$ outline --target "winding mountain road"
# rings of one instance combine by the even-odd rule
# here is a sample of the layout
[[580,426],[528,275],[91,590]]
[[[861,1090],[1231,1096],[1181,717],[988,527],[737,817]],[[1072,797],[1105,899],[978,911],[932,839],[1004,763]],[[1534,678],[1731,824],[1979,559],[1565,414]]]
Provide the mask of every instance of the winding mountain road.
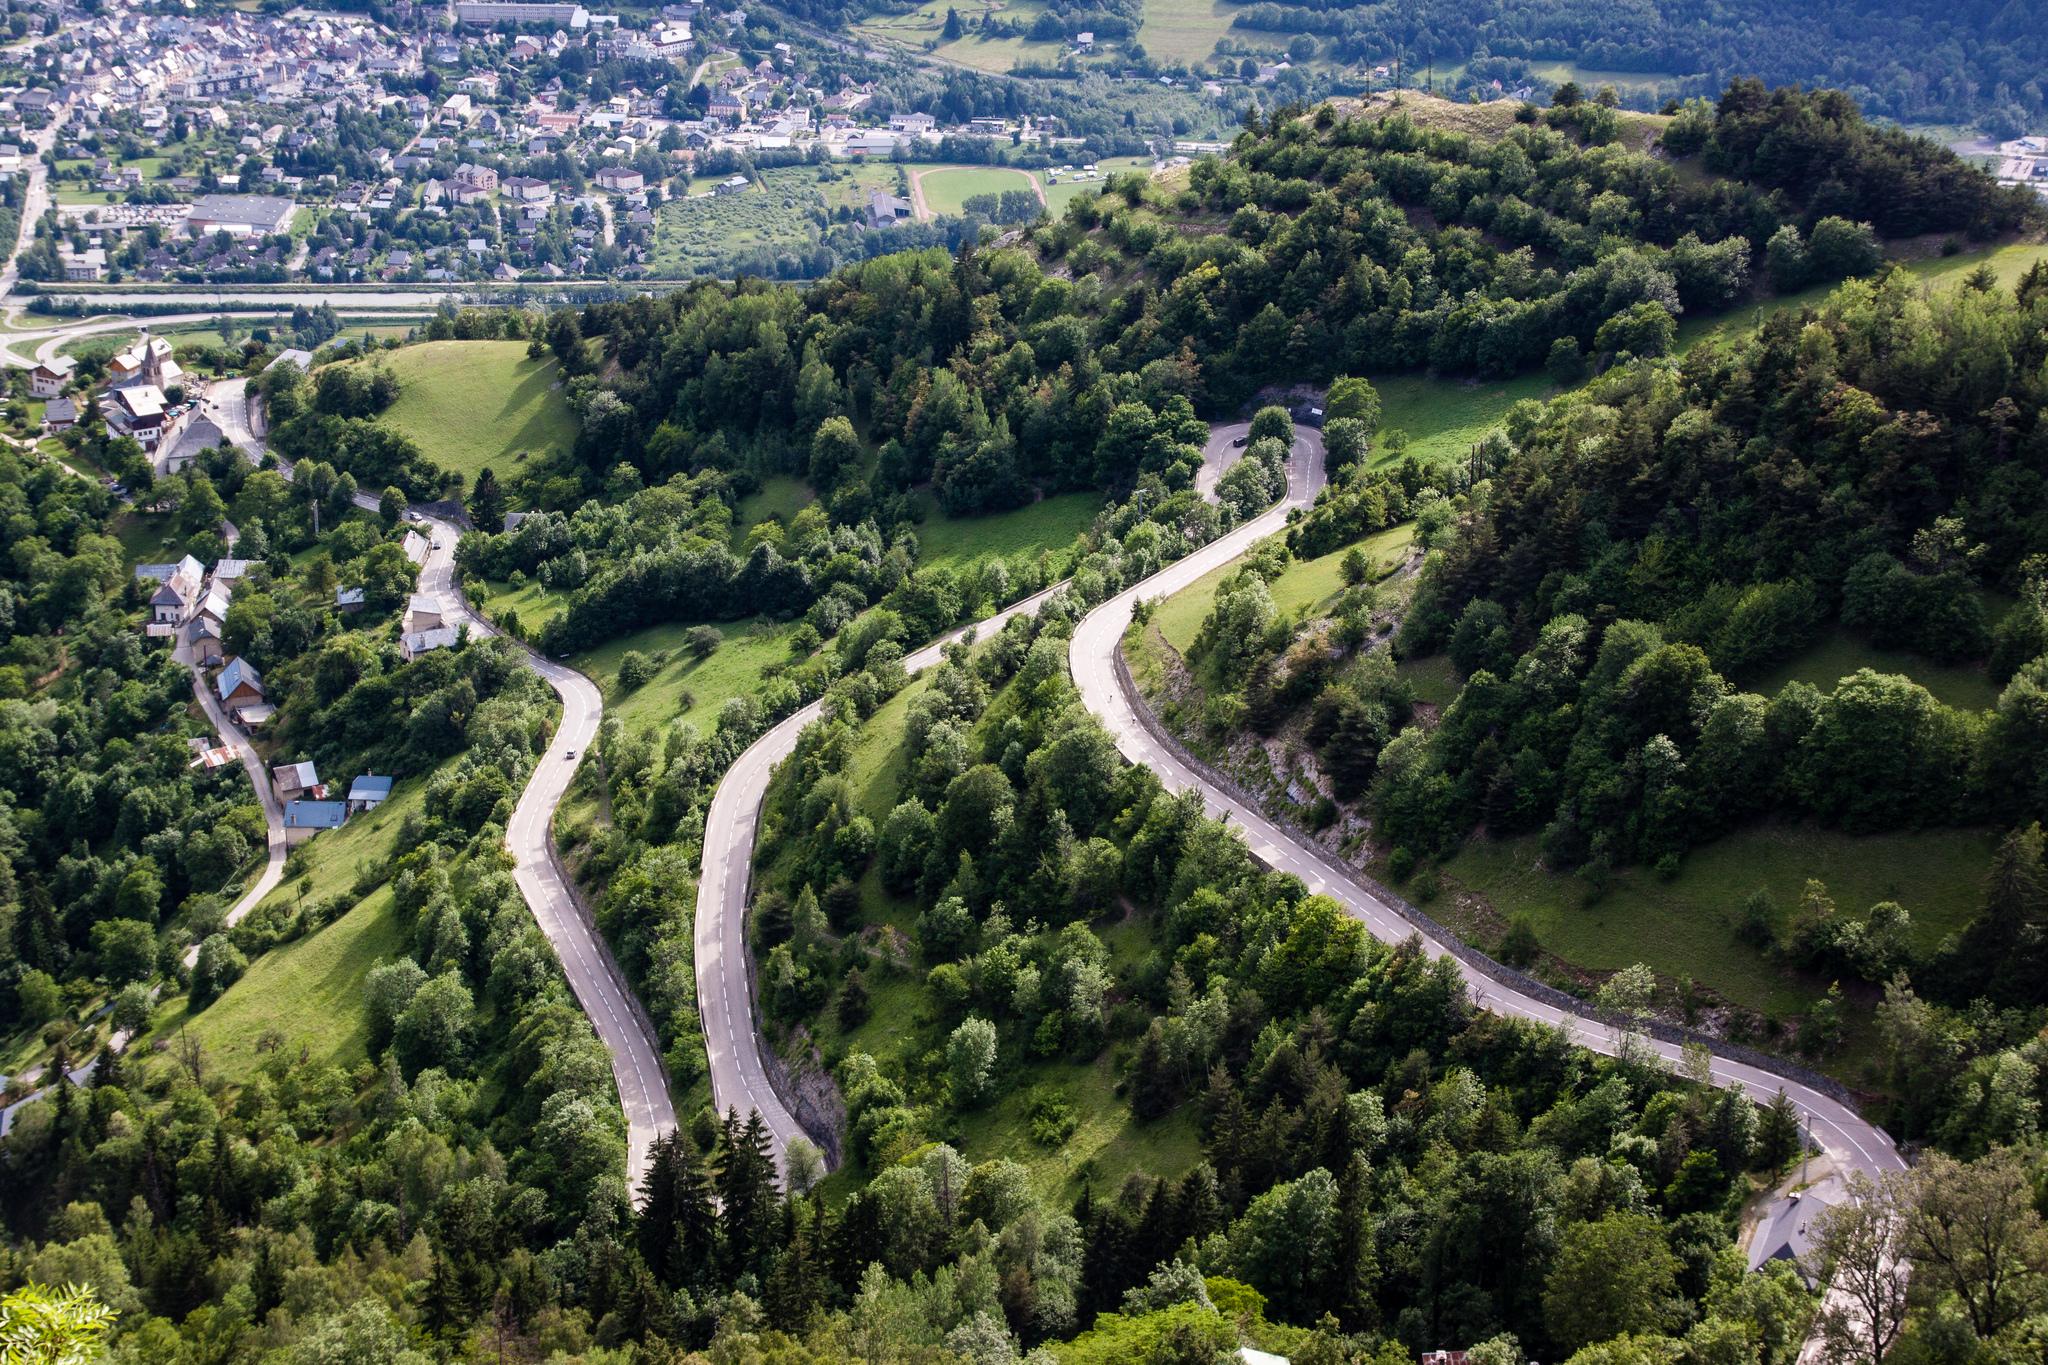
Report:
[[[1312,503],[1323,482],[1321,433],[1298,427],[1287,496],[1275,507],[1100,604],[1080,622],[1069,647],[1070,670],[1085,706],[1100,719],[1127,760],[1149,766],[1171,791],[1199,790],[1209,813],[1236,826],[1255,857],[1271,868],[1297,875],[1314,892],[1329,895],[1384,942],[1419,936],[1426,951],[1455,961],[1476,1004],[1491,1011],[1560,1029],[1577,1045],[1611,1056],[1622,1042],[1609,1023],[1522,990],[1482,969],[1468,949],[1424,931],[1358,875],[1303,837],[1284,829],[1197,770],[1176,747],[1149,727],[1116,659],[1138,601],[1164,598],[1244,554],[1256,541],[1283,528],[1290,513]],[[698,990],[718,1106],[760,1110],[780,1149],[802,1131],[770,1083],[755,1018],[743,935],[748,877],[760,807],[773,766],[792,751],[799,733],[821,710],[815,703],[784,721],[747,751],[720,784],[707,825],[696,927]],[[1889,1136],[1834,1096],[1766,1066],[1716,1053],[1711,1060],[1711,1080],[1766,1102],[1783,1090],[1808,1126],[1812,1139],[1842,1171],[1859,1170],[1874,1179],[1906,1168]],[[1237,454],[1243,423],[1215,427],[1198,484],[1206,493]],[[1673,1065],[1684,1055],[1682,1045],[1653,1037],[1637,1043]],[[990,629],[1012,614],[1035,609],[1045,593],[971,629]],[[905,661],[915,671],[936,659],[936,646]]]
[[[801,732],[822,715],[823,702],[813,702],[788,716],[753,743],[722,777],[707,813],[694,930],[694,955],[698,1003],[716,1109],[759,1113],[770,1132],[779,1165],[790,1140],[807,1135],[773,1082],[755,1012],[750,955],[745,940],[746,911],[759,818],[773,769],[793,752]],[[904,669],[913,676],[940,661],[947,644],[992,633],[1014,616],[1032,614],[1066,586],[1064,580],[971,625],[953,631],[904,657]],[[1249,429],[1242,423],[1215,429],[1194,482],[1209,497],[1222,473],[1243,454],[1235,440]],[[1236,546],[1230,558],[1285,519],[1271,513],[1224,538]],[[1314,454],[1303,466],[1321,470],[1320,433],[1305,432]],[[1247,540],[1240,537],[1254,524],[1265,527]]]
[[[1256,858],[1269,867],[1299,876],[1313,892],[1329,895],[1380,940],[1394,942],[1419,934],[1427,952],[1456,960],[1476,1003],[1494,1012],[1560,1028],[1578,1045],[1612,1056],[1618,1043],[1609,1023],[1519,991],[1476,966],[1462,947],[1425,931],[1318,846],[1281,827],[1194,768],[1175,744],[1160,739],[1141,717],[1142,700],[1134,696],[1115,659],[1138,600],[1167,597],[1238,556],[1256,540],[1282,527],[1289,511],[1312,504],[1318,481],[1301,473],[1302,454],[1319,461],[1320,448],[1299,443],[1288,499],[1261,516],[1099,605],[1077,626],[1069,652],[1071,673],[1085,705],[1101,720],[1126,758],[1151,768],[1170,791],[1199,790],[1210,814],[1235,826]],[[1891,1139],[1841,1101],[1798,1080],[1752,1064],[1716,1055],[1710,1072],[1716,1084],[1740,1088],[1762,1102],[1783,1090],[1811,1125],[1814,1141],[1842,1164],[1874,1177],[1906,1168]],[[1653,1038],[1640,1043],[1674,1064],[1684,1053],[1681,1045]]]
[[[517,642],[528,665],[561,697],[562,718],[518,798],[506,835],[517,886],[557,957],[574,994],[608,1053],[627,1129],[627,1188],[637,1202],[655,1138],[677,1126],[656,1033],[558,859],[552,833],[552,819],[597,731],[602,714],[602,693],[586,676]],[[438,601],[447,624],[465,625],[475,637],[498,633],[463,596],[454,572],[454,550],[461,528],[417,506],[412,515],[430,542],[415,591]],[[267,450],[255,427],[244,379],[212,385],[205,410],[246,457],[260,463]],[[379,508],[376,496],[358,492],[355,505],[373,512]],[[280,459],[279,469],[289,479],[289,464]],[[268,790],[257,768],[259,794]]]

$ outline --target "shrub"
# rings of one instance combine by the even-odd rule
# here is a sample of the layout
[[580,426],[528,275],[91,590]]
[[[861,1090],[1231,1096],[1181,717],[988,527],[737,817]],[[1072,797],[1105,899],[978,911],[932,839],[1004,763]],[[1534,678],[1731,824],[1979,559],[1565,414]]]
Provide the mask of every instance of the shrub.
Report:
[[1541,951],[1540,941],[1526,915],[1515,915],[1499,945],[1495,955],[1502,963],[1518,968],[1526,968],[1537,959]]
[[628,650],[622,656],[619,663],[618,680],[621,690],[630,692],[641,688],[653,679],[657,670],[653,660],[646,654],[637,650]]

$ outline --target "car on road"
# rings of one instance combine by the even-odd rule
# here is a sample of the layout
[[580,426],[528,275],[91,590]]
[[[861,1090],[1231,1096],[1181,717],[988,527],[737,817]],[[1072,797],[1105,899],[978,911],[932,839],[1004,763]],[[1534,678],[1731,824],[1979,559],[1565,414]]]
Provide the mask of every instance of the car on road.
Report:
[[573,761],[576,757],[577,753],[576,749],[571,748],[565,751],[565,760],[569,760]]
[[1247,442],[1247,435],[1241,434],[1232,439],[1231,444],[1232,448],[1241,448],[1245,446]]

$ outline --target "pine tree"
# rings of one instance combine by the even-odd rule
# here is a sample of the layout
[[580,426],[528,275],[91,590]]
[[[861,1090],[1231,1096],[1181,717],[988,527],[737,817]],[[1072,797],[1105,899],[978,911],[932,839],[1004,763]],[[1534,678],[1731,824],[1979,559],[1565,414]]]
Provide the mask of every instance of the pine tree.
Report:
[[1761,1169],[1772,1172],[1780,1170],[1800,1152],[1802,1139],[1798,1114],[1785,1092],[1781,1089],[1763,1109],[1756,1142],[1756,1159]]
[[704,1285],[718,1258],[718,1217],[713,1202],[711,1180],[700,1153],[691,1144],[683,1144],[674,1193],[675,1211],[674,1229],[668,1262],[679,1284],[688,1288]]
[[872,1006],[862,972],[856,967],[848,972],[837,1006],[837,1021],[842,1032],[850,1032],[860,1027],[871,1015]]
[[1179,1098],[1178,1078],[1175,1073],[1166,1047],[1163,1022],[1155,1019],[1141,1041],[1140,1047],[1130,1066],[1130,1093],[1133,1112],[1138,1118],[1146,1120],[1161,1117],[1172,1109]]
[[1370,1165],[1362,1154],[1354,1154],[1344,1168],[1339,1181],[1339,1240],[1335,1262],[1331,1268],[1330,1301],[1342,1326],[1348,1331],[1362,1331],[1376,1324],[1377,1306],[1374,1295],[1379,1275],[1372,1230]]
[[793,1334],[801,1334],[824,1303],[826,1291],[823,1250],[826,1239],[823,1226],[825,1216],[822,1206],[807,1200],[790,1200],[786,1205],[784,1249],[778,1256],[764,1286],[763,1304],[771,1324]]
[[1210,1235],[1222,1230],[1227,1220],[1214,1169],[1205,1161],[1186,1174],[1176,1188],[1175,1209],[1176,1246],[1192,1241],[1198,1244]]
[[770,1137],[758,1111],[753,1111],[743,1125],[737,1125],[736,1112],[727,1116],[727,1151],[717,1179],[728,1274],[760,1271],[771,1246],[776,1197],[776,1177]]
[[671,1131],[657,1137],[650,1150],[649,1167],[641,1188],[643,1199],[635,1227],[636,1241],[643,1259],[654,1274],[672,1288],[677,1282],[669,1263],[671,1250],[675,1246],[683,1136],[679,1131]]
[[493,533],[502,530],[506,506],[506,497],[492,469],[486,466],[476,477],[468,504],[471,521],[480,530]]

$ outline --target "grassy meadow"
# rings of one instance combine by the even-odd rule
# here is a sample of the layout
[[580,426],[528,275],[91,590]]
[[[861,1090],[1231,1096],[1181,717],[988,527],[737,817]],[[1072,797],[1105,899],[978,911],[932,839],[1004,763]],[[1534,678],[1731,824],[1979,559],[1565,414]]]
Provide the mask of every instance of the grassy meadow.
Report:
[[450,341],[425,342],[377,354],[401,383],[398,399],[376,419],[413,440],[426,454],[445,469],[461,474],[467,488],[483,468],[490,467],[508,484],[525,460],[572,444],[577,426],[557,385],[558,367],[553,359],[528,359],[525,341]]
[[[185,996],[166,1000],[151,1023],[150,1039],[167,1042],[188,1031],[204,1048],[214,1071],[232,1081],[254,1072],[268,1043],[277,1042],[295,1051],[303,1047],[314,1061],[345,1066],[367,1058],[367,1019],[362,1006],[362,983],[370,969],[403,950],[403,932],[392,906],[388,885],[379,885],[331,923],[253,958],[246,973],[206,1009],[193,1013]],[[398,833],[407,815],[422,806],[426,781],[415,779],[400,783],[390,799],[373,811],[354,816],[340,829],[321,833],[295,849],[284,881],[263,900],[256,913],[351,894],[360,870],[385,866],[398,854]],[[345,785],[353,775],[329,775],[331,781]]]
[[[1910,912],[1915,947],[1928,951],[1976,914],[1995,841],[1986,831],[1941,829],[1859,837],[1807,826],[1765,825],[1742,830],[1690,852],[1669,882],[1645,867],[1619,870],[1606,893],[1589,906],[1583,880],[1544,870],[1534,837],[1507,841],[1471,840],[1445,867],[1445,892],[1428,909],[1481,946],[1490,945],[1512,915],[1526,915],[1545,951],[1580,969],[1604,973],[1642,961],[1671,981],[1689,977],[1718,996],[1768,1017],[1790,1018],[1828,984],[1801,976],[1733,936],[1745,900],[1757,889],[1767,890],[1778,908],[1780,931],[1788,927],[1807,879],[1824,881],[1842,914],[1859,920],[1876,901],[1895,900]],[[1459,891],[1473,893],[1485,903],[1461,907]]]

